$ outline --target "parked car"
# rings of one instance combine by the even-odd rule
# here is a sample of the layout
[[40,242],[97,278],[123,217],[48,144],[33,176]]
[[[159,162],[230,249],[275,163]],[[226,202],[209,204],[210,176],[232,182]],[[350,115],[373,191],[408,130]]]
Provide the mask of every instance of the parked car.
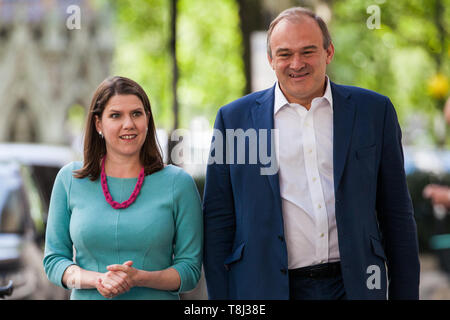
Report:
[[50,196],[56,174],[63,165],[75,159],[75,155],[70,148],[43,145],[11,144],[0,144],[0,299],[3,291],[11,291],[11,280],[12,282],[12,295],[3,297],[7,299],[67,299],[67,291],[54,285],[48,281],[42,265],[45,230]]
[[61,167],[70,162],[81,158],[72,148],[66,146],[39,144],[9,143],[0,143],[0,161],[14,161],[20,164],[22,171],[27,171],[25,176],[26,180],[25,182],[31,189],[35,189],[35,192],[29,194],[33,197],[31,201],[37,205],[32,208],[31,214],[36,227],[36,240],[42,244],[44,238],[47,216],[51,193],[56,176]]

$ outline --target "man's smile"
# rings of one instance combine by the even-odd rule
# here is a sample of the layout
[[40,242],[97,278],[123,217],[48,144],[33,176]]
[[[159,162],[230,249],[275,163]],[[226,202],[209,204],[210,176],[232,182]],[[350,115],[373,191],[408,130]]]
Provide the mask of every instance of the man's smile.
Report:
[[297,79],[302,79],[309,75],[310,73],[308,72],[304,72],[306,73],[290,73],[289,76],[290,78]]

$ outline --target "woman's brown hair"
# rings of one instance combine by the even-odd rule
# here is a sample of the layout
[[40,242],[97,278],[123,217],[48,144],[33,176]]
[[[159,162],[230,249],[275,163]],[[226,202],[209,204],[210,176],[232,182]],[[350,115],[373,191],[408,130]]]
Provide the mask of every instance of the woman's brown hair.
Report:
[[96,129],[95,122],[96,115],[101,119],[104,109],[111,97],[118,95],[135,95],[141,100],[148,118],[148,130],[146,138],[140,152],[140,161],[144,166],[145,174],[148,175],[161,170],[164,166],[159,144],[156,135],[156,130],[151,110],[151,106],[148,97],[143,89],[139,84],[132,80],[124,77],[115,76],[106,79],[101,83],[94,93],[89,110],[86,123],[84,142],[84,157],[83,166],[81,169],[74,171],[74,178],[81,178],[89,177],[93,182],[99,178],[101,171],[101,160],[106,153],[106,147],[104,139],[100,137]]

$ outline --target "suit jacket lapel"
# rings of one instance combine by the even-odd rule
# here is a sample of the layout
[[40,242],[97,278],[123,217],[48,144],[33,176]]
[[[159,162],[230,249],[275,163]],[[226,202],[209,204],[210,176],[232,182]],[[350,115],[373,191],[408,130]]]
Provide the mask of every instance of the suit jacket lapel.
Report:
[[335,192],[337,191],[342,177],[345,166],[353,129],[356,108],[354,103],[350,98],[350,93],[342,87],[331,82],[333,101],[333,156],[334,178],[334,186]]
[[[270,142],[272,138],[272,131],[271,131],[274,127],[274,119],[273,115],[274,107],[274,95],[275,85],[273,87],[267,90],[256,100],[256,104],[252,106],[252,110],[251,111],[254,127],[257,132],[258,137],[259,135],[259,129],[267,129],[267,137],[259,136],[258,142],[260,138],[267,138],[267,154],[270,158],[273,152],[274,157],[272,158],[276,159],[275,154],[275,150],[271,150],[271,144]],[[278,170],[277,173],[272,175],[265,175],[268,179],[274,194],[277,199],[281,198],[280,197],[279,180]],[[270,163],[265,165],[261,164],[264,167],[269,167]]]

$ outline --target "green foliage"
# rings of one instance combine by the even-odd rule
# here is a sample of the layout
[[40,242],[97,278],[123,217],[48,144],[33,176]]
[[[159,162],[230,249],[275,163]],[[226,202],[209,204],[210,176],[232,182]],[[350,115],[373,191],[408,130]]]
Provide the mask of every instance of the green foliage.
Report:
[[138,1],[134,0],[117,0],[115,4],[116,18],[115,30],[116,42],[116,49],[113,68],[113,74],[129,77],[141,84],[149,97],[152,107],[153,114],[158,125],[170,128],[172,114],[171,110],[172,100],[171,91],[172,71],[171,67],[168,42],[170,37],[169,23],[170,23],[169,1],[165,0]]
[[[241,38],[237,3],[233,0],[178,0],[177,37],[177,59],[179,67],[178,95],[181,127],[187,127],[193,117],[203,115],[212,123],[218,108],[242,95],[245,83],[241,53]],[[170,29],[170,2],[166,0],[119,0],[114,4],[117,13],[116,30],[118,37],[116,42],[117,46],[114,63],[114,73],[132,78],[142,85],[149,96],[157,125],[171,131],[173,115],[172,110],[173,98],[171,88],[173,75],[169,49]]]
[[[180,69],[179,97],[182,119],[187,119],[191,116],[204,116],[212,123],[219,107],[241,96],[245,86],[245,78],[243,70],[241,39],[239,24],[238,8],[235,0],[180,0],[179,4],[178,47],[179,51],[177,57]],[[188,125],[187,121],[183,121],[183,125]]]
[[78,132],[82,131],[85,124],[85,116],[86,118],[85,112],[86,114],[85,109],[82,105],[78,104],[75,104],[69,108],[68,111],[67,117],[69,124],[71,128],[74,132]]
[[[330,66],[330,73],[335,81],[339,83],[355,85],[368,88],[390,97],[396,108],[401,125],[405,125],[410,114],[421,114],[432,130],[431,120],[436,116],[441,116],[441,111],[445,100],[431,95],[429,91],[430,79],[439,72],[450,79],[449,49],[450,19],[450,0],[439,0],[431,1],[421,0],[375,1],[345,0],[333,2],[332,7],[333,16],[330,25],[330,29],[336,49],[334,60]],[[378,5],[380,9],[380,28],[371,30],[367,26],[366,22],[370,15],[366,10],[371,5]]]

